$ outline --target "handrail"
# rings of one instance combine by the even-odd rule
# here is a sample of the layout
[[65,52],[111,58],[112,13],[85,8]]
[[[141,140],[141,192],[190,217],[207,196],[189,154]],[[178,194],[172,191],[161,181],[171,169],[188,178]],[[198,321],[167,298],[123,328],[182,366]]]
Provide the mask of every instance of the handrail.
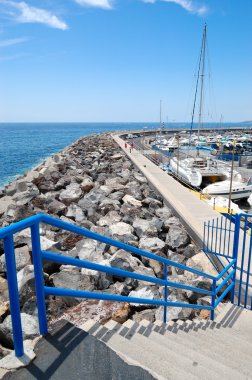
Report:
[[102,265],[82,260],[69,257],[62,255],[49,252],[42,251],[42,259],[67,265],[77,266],[78,267],[85,268],[115,275],[122,277],[126,277],[133,278],[143,281],[151,282],[157,284],[165,286],[170,286],[175,288],[194,291],[200,293],[211,295],[214,293],[205,289],[198,288],[175,282],[164,280],[154,277],[143,275],[136,272],[132,272]]
[[[47,323],[45,301],[45,296],[49,295],[108,300],[122,302],[149,304],[164,307],[164,322],[166,322],[166,309],[168,306],[210,310],[211,314],[211,319],[214,319],[214,311],[216,306],[224,296],[222,295],[227,293],[227,289],[232,289],[233,281],[216,301],[216,297],[222,288],[233,277],[234,269],[217,288],[216,283],[222,276],[213,276],[198,270],[156,255],[140,249],[88,230],[52,217],[44,214],[38,214],[6,227],[0,229],[0,239],[4,239],[4,246],[6,258],[7,278],[10,297],[10,307],[12,319],[14,344],[16,356],[22,356],[24,352],[19,300],[15,259],[13,234],[27,228],[31,228],[31,238],[38,312],[40,334],[43,335],[47,333]],[[39,223],[44,223],[88,238],[93,239],[124,250],[162,263],[164,268],[164,275],[162,279],[120,269],[107,266],[41,250]],[[131,297],[111,294],[49,287],[44,284],[42,260],[55,262],[93,270],[123,277],[128,277],[160,285],[164,287],[164,300],[156,299],[152,300],[144,298]],[[212,281],[212,289],[210,290],[195,287],[186,284],[173,282],[168,280],[168,266],[173,266],[207,278]],[[168,287],[176,288],[204,294],[210,295],[212,300],[211,306],[168,301]],[[225,269],[225,274],[236,262],[235,258]]]

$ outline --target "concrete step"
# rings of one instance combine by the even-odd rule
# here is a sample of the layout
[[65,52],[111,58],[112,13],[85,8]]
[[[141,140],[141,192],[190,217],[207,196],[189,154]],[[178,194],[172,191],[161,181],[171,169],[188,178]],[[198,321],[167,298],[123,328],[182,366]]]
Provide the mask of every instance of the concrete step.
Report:
[[[235,379],[239,376],[239,373],[231,370],[226,366],[211,360],[197,352],[193,352],[186,349],[183,344],[177,343],[170,339],[152,331],[146,338],[144,334],[140,334],[141,328],[147,326],[146,330],[148,330],[148,321],[143,321],[142,323],[138,324],[132,321],[127,321],[123,326],[119,328],[111,322],[105,325],[107,328],[112,329],[116,328],[118,334],[123,333],[125,338],[128,339],[141,347],[148,347],[149,350],[154,350],[155,354],[162,358],[167,362],[167,358],[179,367],[183,364],[183,369],[192,374],[197,376],[200,379],[212,380]],[[224,377],[225,373],[227,377]]]
[[[174,334],[170,334],[169,336],[164,336],[152,330],[150,334],[148,334],[148,339],[157,343],[161,344],[167,348],[176,352],[180,355],[183,355],[183,359],[185,357],[192,360],[202,366],[208,368],[206,376],[205,372],[203,375],[207,379],[223,379],[231,379],[244,378],[239,372],[231,369],[226,365],[221,363],[203,354],[202,354],[200,350],[195,351],[193,350],[189,350],[184,344],[173,339]],[[137,333],[141,333],[141,328],[145,325],[140,323]],[[142,334],[144,335],[144,331]]]
[[[190,350],[196,351],[225,365],[234,370],[238,371],[246,376],[250,376],[252,369],[250,357],[252,353],[251,346],[246,344],[248,343],[236,337],[228,336],[219,329],[206,331],[202,330],[196,331],[192,330],[187,333],[180,331],[176,334],[165,331],[164,336],[170,339],[186,346]],[[239,359],[237,356],[237,352],[240,352]]]
[[[161,357],[159,356],[160,346],[158,346],[158,355],[155,349],[155,347],[150,350],[150,346],[148,342],[148,339],[144,338],[144,343],[134,342],[122,336],[118,330],[110,330],[104,326],[99,326],[91,321],[89,321],[80,327],[84,330],[88,332],[96,337],[105,343],[114,351],[119,355],[127,362],[131,364],[138,365],[151,373],[155,377],[159,379],[174,380],[179,380],[183,379],[192,380],[199,380],[197,376],[187,372],[181,364],[181,357],[179,364],[172,361],[168,354],[163,353]],[[119,326],[122,334],[126,326]]]

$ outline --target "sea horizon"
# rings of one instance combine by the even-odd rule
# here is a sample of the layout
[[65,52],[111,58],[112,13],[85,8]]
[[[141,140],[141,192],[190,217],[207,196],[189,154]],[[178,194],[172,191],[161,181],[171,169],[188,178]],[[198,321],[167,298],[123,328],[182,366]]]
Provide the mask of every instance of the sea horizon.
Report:
[[[156,128],[160,127],[160,122],[1,122],[0,126],[1,139],[0,142],[0,189],[26,172],[39,165],[49,157],[70,145],[79,138],[95,133],[100,133],[109,132],[117,130],[145,130],[151,127]],[[175,130],[178,128],[190,128],[190,122],[169,122],[162,124],[166,128]],[[227,122],[221,124],[222,129],[237,126],[250,127],[251,122]],[[204,126],[213,128],[220,127],[221,123],[214,122],[210,123],[205,123]]]

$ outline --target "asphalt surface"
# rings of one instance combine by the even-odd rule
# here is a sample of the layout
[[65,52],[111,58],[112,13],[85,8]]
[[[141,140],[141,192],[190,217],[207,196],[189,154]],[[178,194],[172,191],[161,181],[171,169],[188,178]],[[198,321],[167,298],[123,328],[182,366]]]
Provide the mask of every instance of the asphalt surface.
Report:
[[37,356],[33,362],[27,367],[19,370],[11,374],[10,373],[4,376],[3,380],[31,380],[35,379],[44,380],[50,379],[57,380],[80,380],[154,380],[154,377],[142,368],[125,363],[119,356],[102,342],[68,322],[64,321],[60,321],[55,324],[53,328],[53,332],[40,340],[35,349]]

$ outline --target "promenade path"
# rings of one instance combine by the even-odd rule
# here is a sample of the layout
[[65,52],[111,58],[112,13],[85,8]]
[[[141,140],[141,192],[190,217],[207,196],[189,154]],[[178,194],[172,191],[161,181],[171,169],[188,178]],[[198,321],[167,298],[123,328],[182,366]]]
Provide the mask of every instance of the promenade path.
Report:
[[130,149],[124,146],[125,143],[118,134],[112,134],[113,138],[128,156],[133,163],[142,173],[146,177],[148,181],[163,198],[166,205],[172,209],[175,215],[179,217],[188,231],[193,240],[196,242],[199,247],[202,247],[204,228],[204,222],[210,219],[213,219],[220,216],[218,212],[212,209],[209,205],[198,198],[194,195],[186,188],[143,155],[140,151],[133,149],[130,154]]

